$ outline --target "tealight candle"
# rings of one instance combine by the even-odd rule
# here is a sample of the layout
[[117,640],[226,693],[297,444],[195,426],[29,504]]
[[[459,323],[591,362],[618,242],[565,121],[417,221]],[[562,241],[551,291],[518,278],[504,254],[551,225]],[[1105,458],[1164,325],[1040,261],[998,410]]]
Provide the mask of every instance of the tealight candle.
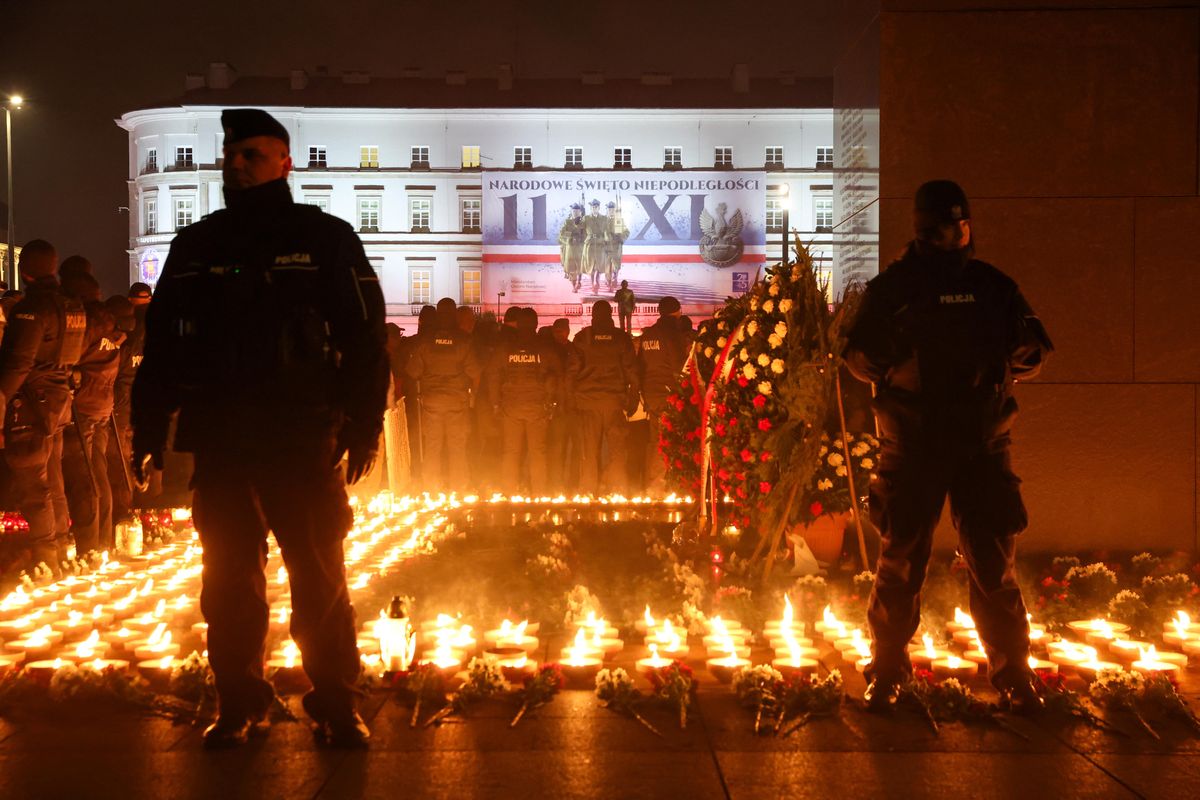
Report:
[[1105,619],[1096,618],[1089,620],[1079,620],[1068,622],[1068,627],[1078,635],[1086,636],[1086,634],[1094,632],[1102,632],[1107,630],[1111,630],[1116,633],[1126,633],[1130,630],[1130,626],[1123,623],[1110,621]]
[[961,608],[956,606],[954,610],[954,618],[946,623],[947,632],[953,634],[969,630],[975,630],[975,623],[972,617],[968,614],[963,612]]
[[653,672],[668,666],[673,663],[673,659],[663,657],[659,652],[656,644],[651,643],[648,647],[650,652],[648,656],[637,660],[635,667],[638,673],[644,675],[648,675]]
[[123,626],[117,630],[110,630],[101,634],[101,639],[111,645],[114,651],[124,651],[126,646],[129,642],[144,638],[139,632]]
[[266,663],[266,669],[271,678],[273,684],[282,691],[289,692],[296,692],[306,690],[311,684],[303,668],[299,650],[295,643],[289,641],[290,647],[285,645],[282,653],[269,659]]
[[749,659],[751,652],[751,647],[735,639],[729,638],[724,646],[718,643],[713,643],[713,645],[706,647],[706,652],[709,657],[713,658],[725,655],[735,655],[739,657]]
[[1140,653],[1153,645],[1148,642],[1129,639],[1118,638],[1102,642],[1107,646],[1108,653],[1118,661],[1129,663],[1140,658]]
[[[861,629],[855,628],[851,632],[849,637],[836,640],[833,645],[838,652],[843,652],[857,649],[859,643],[867,641],[862,632]],[[804,646],[811,646],[811,642],[807,640],[797,640]]]
[[979,667],[978,663],[952,655],[948,657],[936,659],[931,662],[931,668],[934,675],[939,678],[950,678],[963,679],[973,677],[978,673]]
[[963,652],[962,658],[976,664],[981,667],[985,667],[989,664],[986,652],[980,649],[968,649]]
[[729,652],[724,655],[707,659],[706,664],[707,670],[721,683],[730,683],[734,675],[738,670],[749,667],[751,663],[749,658],[735,652]]
[[[460,669],[462,662],[462,657],[454,652],[448,644],[441,644],[434,650],[425,654],[419,663],[426,664],[431,664],[440,670],[447,676],[452,675]],[[520,650],[520,654],[524,655],[524,651]]]
[[14,669],[20,664],[23,659],[23,655],[19,656],[14,655],[12,656],[0,656],[0,676],[4,676],[8,672]]
[[1189,634],[1200,638],[1200,622],[1193,622],[1189,614],[1183,610],[1178,610],[1174,618],[1163,624],[1163,629],[1164,633]]
[[1028,667],[1035,672],[1059,673],[1059,665],[1051,661],[1042,660],[1030,655],[1027,660]]
[[510,683],[519,684],[536,672],[538,666],[536,661],[530,658],[524,649],[516,647],[505,648],[501,647],[486,650],[488,658],[494,659],[499,667],[504,678]]
[[819,663],[816,659],[800,656],[795,657],[788,655],[789,656],[777,657],[772,661],[772,666],[777,670],[786,675],[791,674],[814,674],[817,670]]
[[706,620],[704,624],[706,629],[709,634],[715,634],[719,635],[723,632],[728,633],[734,637],[749,638],[750,633],[740,621],[724,618],[720,615],[716,615]]
[[1095,660],[1088,660],[1068,665],[1060,664],[1060,670],[1064,668],[1072,670],[1081,678],[1085,680],[1094,680],[1100,672],[1108,670],[1118,670],[1122,667],[1117,663]]
[[155,687],[164,688],[168,685],[172,671],[184,662],[173,655],[165,655],[158,658],[147,660],[141,660],[137,662],[137,671]]
[[103,672],[109,670],[113,670],[121,672],[126,671],[129,667],[129,662],[125,660],[104,658],[96,658],[91,660],[78,663],[79,668],[89,669],[98,672]]
[[1196,638],[1185,642],[1180,646],[1184,653],[1190,656],[1200,656],[1200,638]]
[[101,640],[98,631],[94,631],[87,639],[61,652],[59,657],[76,662],[88,661],[99,658],[103,658],[107,653],[110,647],[109,643]]
[[982,649],[981,641],[976,629],[971,628],[952,632],[952,639],[954,644],[967,649]]
[[532,652],[538,649],[539,643],[538,638],[527,633],[528,621],[523,621],[515,625],[506,619],[499,628],[484,632],[484,638],[486,644],[490,646],[519,647],[528,652]]
[[827,605],[823,610],[822,619],[814,624],[814,629],[824,637],[828,641],[835,641],[840,638],[845,638],[849,635],[847,626],[836,617],[831,610],[831,606]]
[[[1148,676],[1162,674],[1175,677],[1181,670],[1181,665],[1163,658],[1168,654],[1158,653],[1155,647],[1151,646],[1148,650],[1142,652],[1141,657],[1133,662],[1131,666],[1134,671]],[[1186,664],[1186,655],[1184,659]]]
[[658,627],[659,623],[652,614],[648,603],[644,610],[643,616],[635,622],[635,630],[643,635]]
[[934,647],[932,637],[926,633],[922,638],[922,644],[909,644],[909,655],[912,665],[916,668],[928,669],[935,660],[947,659],[953,654],[946,650]]
[[35,680],[44,685],[48,684],[50,680],[58,670],[71,663],[60,658],[56,658],[52,660],[39,660],[25,663],[24,668],[25,673]]
[[587,648],[583,629],[579,629],[573,644],[567,647],[563,648],[560,663],[565,680],[570,684],[581,688],[589,688],[593,683],[602,663],[598,653]]
[[47,625],[34,631],[27,636],[5,644],[4,649],[11,654],[22,654],[26,662],[47,659],[51,652],[63,639],[63,633],[53,630]]
[[780,619],[767,621],[764,627],[764,634],[769,638],[782,638],[782,632],[787,631],[797,638],[804,634],[804,623],[795,620],[793,608],[789,596],[784,594],[784,608]]

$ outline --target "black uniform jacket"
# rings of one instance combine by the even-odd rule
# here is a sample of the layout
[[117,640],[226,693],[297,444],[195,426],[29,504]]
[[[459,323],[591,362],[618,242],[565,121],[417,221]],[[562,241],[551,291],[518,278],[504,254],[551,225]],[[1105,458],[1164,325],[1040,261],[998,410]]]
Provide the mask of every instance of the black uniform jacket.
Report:
[[422,406],[430,411],[459,411],[468,408],[472,392],[478,388],[481,370],[471,336],[455,327],[452,317],[440,321],[441,325],[427,336],[420,335],[406,366],[406,374],[420,385],[418,392]]
[[1012,279],[990,264],[969,257],[965,251],[949,253],[932,250],[913,243],[902,257],[869,283],[858,314],[848,334],[845,354],[848,368],[858,379],[876,384],[875,412],[884,436],[904,441],[945,435],[973,446],[1006,439],[1017,409],[1011,390],[1015,380],[1035,377],[1053,347],[1044,328]]
[[135,445],[151,451],[165,445],[170,415],[180,410],[174,448],[181,451],[236,448],[244,441],[267,444],[325,437],[345,424],[366,440],[381,431],[389,378],[385,344],[384,305],[380,284],[351,225],[312,206],[293,203],[285,179],[227,195],[229,206],[178,232],[147,312],[144,356],[132,388],[132,421]]
[[665,398],[678,389],[681,371],[686,360],[690,344],[676,317],[660,317],[658,321],[644,330],[641,336],[637,363],[643,400],[647,409],[658,409],[665,405]]
[[493,353],[487,368],[485,384],[488,388],[489,402],[494,406],[501,406],[505,411],[528,414],[545,412],[558,402],[562,369],[558,354],[546,340],[533,332],[518,332],[514,335],[505,337]]
[[611,319],[602,318],[579,332],[573,339],[575,357],[568,365],[568,382],[573,390],[574,407],[581,410],[610,411],[623,409],[630,411],[635,407],[638,390],[634,351],[631,336],[615,326]]

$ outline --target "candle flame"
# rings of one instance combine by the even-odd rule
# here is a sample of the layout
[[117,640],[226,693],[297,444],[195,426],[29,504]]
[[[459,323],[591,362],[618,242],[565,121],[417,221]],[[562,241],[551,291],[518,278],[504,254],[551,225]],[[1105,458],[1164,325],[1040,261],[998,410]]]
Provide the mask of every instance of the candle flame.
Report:
[[159,623],[148,638],[147,644],[153,646],[159,644],[163,639],[166,632],[166,623]]
[[924,634],[922,638],[925,654],[931,659],[936,658],[937,653],[933,645],[933,640],[930,634]]
[[161,618],[165,612],[166,608],[166,603],[165,599],[160,599],[156,605],[152,616]]
[[1189,614],[1182,610],[1177,610],[1175,618],[1172,622],[1172,624],[1180,638],[1185,640],[1189,637],[1191,621]]
[[790,629],[793,625],[794,613],[792,605],[789,596],[785,592],[784,599],[784,608],[781,620],[781,627]]
[[159,668],[165,670],[171,667],[173,662],[173,656],[168,655],[159,660]]
[[954,670],[961,669],[963,662],[959,657],[955,655],[950,655],[947,659],[947,665],[950,669]]
[[956,606],[954,610],[954,621],[965,629],[975,629],[975,623],[972,616],[962,611],[962,608]]
[[652,615],[648,603],[644,610],[644,619],[648,631],[656,626],[655,618]]

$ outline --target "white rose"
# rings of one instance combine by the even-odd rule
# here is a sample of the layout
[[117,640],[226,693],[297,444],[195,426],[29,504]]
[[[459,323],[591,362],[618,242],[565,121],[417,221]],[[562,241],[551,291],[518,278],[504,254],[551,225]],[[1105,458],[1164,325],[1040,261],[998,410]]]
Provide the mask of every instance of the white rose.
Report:
[[785,367],[785,365],[782,359],[775,358],[771,363],[771,370],[776,374],[783,374]]
[[824,446],[822,446],[819,452],[819,456],[824,457],[828,452],[828,447]]
[[828,458],[828,462],[830,466],[838,467],[844,464],[844,457],[839,453],[830,453]]
[[852,455],[856,457],[860,457],[865,455],[869,452],[870,448],[867,444],[860,442],[853,447],[851,451]]
[[712,358],[715,352],[712,347],[708,347],[704,349],[704,354],[706,358]]
[[727,337],[719,337],[717,341],[717,346],[721,348],[725,347],[727,343]]
[[788,313],[792,309],[794,304],[792,300],[788,298],[782,299],[779,304],[779,311],[784,314]]
[[772,392],[772,388],[770,383],[766,381],[758,383],[758,390],[760,394],[769,396]]
[[744,348],[742,348],[739,353],[739,357],[742,362],[747,362],[749,359],[749,355],[748,351]]
[[752,320],[746,325],[745,329],[748,335],[753,336],[756,334],[758,328],[758,324],[756,320]]
[[768,314],[772,313],[774,309],[774,301],[769,299],[762,306],[764,312]]
[[861,460],[861,467],[866,470],[870,470],[874,468],[875,465],[873,460],[869,458],[865,458]]
[[758,302],[757,298],[752,298],[750,302],[750,307],[751,311],[757,310],[758,306]]
[[778,296],[780,290],[778,285],[773,282],[769,289],[769,295],[773,297]]
[[837,476],[841,477],[845,477],[847,473],[845,466],[839,466],[836,470]]
[[782,345],[783,341],[780,337],[773,333],[768,337],[768,343],[772,349],[776,349]]
[[758,366],[766,367],[770,364],[771,360],[767,354],[763,353],[758,356],[757,360]]
[[746,364],[743,368],[743,373],[746,378],[751,380],[757,377],[757,369],[751,364]]
[[788,329],[786,323],[781,321],[776,324],[774,331],[775,335],[776,335],[782,339],[786,337]]

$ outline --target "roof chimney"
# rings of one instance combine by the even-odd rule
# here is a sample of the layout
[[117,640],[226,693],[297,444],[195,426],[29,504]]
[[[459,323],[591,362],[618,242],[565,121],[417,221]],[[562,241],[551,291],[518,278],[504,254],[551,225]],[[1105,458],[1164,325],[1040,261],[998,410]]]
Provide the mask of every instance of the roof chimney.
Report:
[[458,70],[446,71],[445,80],[447,85],[458,86],[465,86],[467,81],[467,76],[465,71]]
[[229,89],[237,79],[237,71],[233,66],[226,62],[211,62],[208,67],[208,75],[207,84],[210,89]]
[[603,72],[596,71],[582,72],[581,80],[583,85],[603,85],[605,82],[605,76]]
[[508,91],[512,89],[513,83],[513,68],[511,64],[502,64],[499,66],[498,85],[498,89],[502,91]]
[[189,73],[185,75],[185,91],[190,91],[202,89],[204,88],[206,84],[204,75],[197,73]]
[[732,71],[732,88],[734,92],[741,93],[747,93],[750,89],[750,73],[748,65],[744,63],[736,64]]
[[308,85],[308,73],[303,69],[294,69],[290,71],[290,87],[293,91],[306,89]]

